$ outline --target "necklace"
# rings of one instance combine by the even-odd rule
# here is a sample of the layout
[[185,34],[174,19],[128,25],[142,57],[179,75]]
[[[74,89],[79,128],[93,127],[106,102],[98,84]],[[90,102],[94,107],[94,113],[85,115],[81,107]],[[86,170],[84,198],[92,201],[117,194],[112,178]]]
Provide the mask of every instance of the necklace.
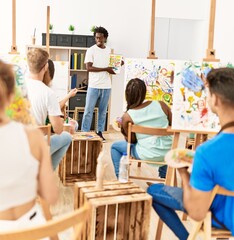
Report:
[[232,122],[229,122],[223,125],[218,133],[218,134],[222,132],[223,130],[228,128],[234,126],[234,121],[230,121]]

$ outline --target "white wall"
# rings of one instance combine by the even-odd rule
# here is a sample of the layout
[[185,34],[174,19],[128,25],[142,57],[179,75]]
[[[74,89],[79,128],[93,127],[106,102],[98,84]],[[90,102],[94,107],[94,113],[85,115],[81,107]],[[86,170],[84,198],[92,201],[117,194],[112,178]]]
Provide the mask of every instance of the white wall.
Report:
[[[116,53],[122,54],[127,57],[136,57],[145,58],[149,50],[150,22],[151,1],[133,0],[120,0],[116,1],[104,0],[65,0],[61,1],[55,0],[16,0],[17,6],[17,39],[16,43],[18,50],[21,54],[25,52],[25,45],[31,44],[31,37],[36,27],[36,44],[41,44],[41,33],[46,31],[46,11],[47,5],[50,5],[51,17],[50,15],[51,22],[54,26],[54,33],[68,33],[68,27],[71,23],[76,26],[75,34],[91,34],[90,30],[93,25],[104,26],[109,32],[108,44],[113,48]],[[1,54],[10,52],[12,42],[11,39],[11,0],[0,0],[0,33],[1,37],[0,52]],[[122,107],[124,74],[122,70],[121,74],[113,77],[112,105],[111,108],[111,119],[122,114],[123,105]]]
[[[20,53],[24,53],[26,45],[31,43],[31,36],[36,27],[36,44],[41,44],[41,33],[46,31],[46,6],[50,4],[51,18],[51,22],[54,26],[54,33],[68,33],[67,27],[71,24],[75,25],[76,29],[75,34],[90,34],[90,28],[94,25],[101,25],[108,29],[110,35],[108,43],[113,47],[116,53],[122,54],[126,57],[146,58],[149,51],[150,31],[151,9],[151,0],[59,0],[16,0],[17,6],[17,45]],[[207,31],[209,20],[209,6],[210,0],[156,0],[156,14],[157,18],[179,19],[186,19],[202,21],[202,28],[196,26],[193,36],[195,42],[197,38],[199,50],[195,46],[196,56],[201,58],[205,57],[205,52],[200,49],[202,45],[206,50],[207,42],[207,36],[203,31]],[[234,0],[217,0],[215,39],[214,47],[216,50],[217,57],[224,61],[229,60],[234,62],[234,34],[232,30],[234,27],[234,13],[233,15],[234,4]],[[0,50],[0,54],[9,53],[11,46],[11,0],[0,0],[0,33],[1,39]],[[124,71],[120,75],[113,77],[113,85],[111,111],[111,119],[122,114],[123,104],[122,106]],[[181,45],[176,44],[180,41],[177,35],[176,41],[173,41],[173,34],[177,34],[179,30],[170,35],[170,40],[174,42],[170,51],[176,48],[176,54],[179,54]],[[165,37],[164,32],[155,36],[163,41]],[[193,56],[194,52],[188,53]]]

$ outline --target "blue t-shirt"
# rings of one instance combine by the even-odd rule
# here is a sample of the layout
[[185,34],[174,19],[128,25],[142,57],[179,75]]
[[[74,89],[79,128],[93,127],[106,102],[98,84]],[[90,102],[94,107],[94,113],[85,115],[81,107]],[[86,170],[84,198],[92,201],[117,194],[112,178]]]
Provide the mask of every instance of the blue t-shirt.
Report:
[[[211,191],[217,184],[229,190],[234,191],[234,133],[220,133],[212,139],[206,142],[197,148],[194,159],[194,162],[190,180],[190,184],[192,187],[201,191]],[[215,217],[229,229],[234,236],[234,197],[228,197],[219,195],[215,197],[210,209]],[[216,222],[212,220],[212,225],[217,227],[221,227]]]

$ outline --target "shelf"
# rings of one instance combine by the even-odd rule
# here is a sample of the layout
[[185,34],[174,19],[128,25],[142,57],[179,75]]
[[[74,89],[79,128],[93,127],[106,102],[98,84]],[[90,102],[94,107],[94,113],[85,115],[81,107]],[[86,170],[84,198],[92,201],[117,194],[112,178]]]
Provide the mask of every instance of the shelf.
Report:
[[[67,85],[62,87],[65,93],[66,92],[70,90],[70,89],[74,87],[79,88],[83,83],[83,81],[88,79],[88,72],[85,68],[85,64],[84,63],[81,65],[77,65],[77,68],[83,67],[81,68],[83,69],[70,69],[70,67],[75,65],[71,65],[71,56],[75,54],[76,52],[77,58],[77,64],[79,60],[84,61],[85,56],[85,52],[86,52],[88,48],[86,47],[78,47],[58,46],[51,46],[49,47],[50,53],[50,58],[54,61],[63,61],[68,63],[67,72],[68,75],[67,80]],[[74,99],[75,101],[74,105],[76,106],[85,107],[85,103],[86,94],[87,90],[78,90],[78,94],[80,92],[79,98],[82,94],[83,96],[84,101],[85,102],[78,106],[78,100]],[[110,106],[110,104],[109,104],[107,112],[105,131],[105,132],[109,130]],[[26,52],[31,48],[39,48],[46,49],[46,45],[26,45]],[[56,85],[57,87],[57,91],[61,93],[61,85],[60,83]],[[54,78],[54,80],[55,84],[58,79]],[[82,55],[82,58],[78,58],[79,55]],[[69,110],[71,114],[73,113],[72,110]],[[69,104],[70,106],[71,99],[69,100]],[[57,72],[59,72],[58,70],[57,68]]]
[[69,69],[69,71],[76,72],[87,72],[87,70],[85,69]]

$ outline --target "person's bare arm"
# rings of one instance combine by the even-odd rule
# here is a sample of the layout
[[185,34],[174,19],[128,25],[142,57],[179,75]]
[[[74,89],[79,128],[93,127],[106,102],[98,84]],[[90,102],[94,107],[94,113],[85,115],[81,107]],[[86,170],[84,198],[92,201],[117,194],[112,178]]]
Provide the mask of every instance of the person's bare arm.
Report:
[[[122,121],[121,132],[125,138],[126,142],[128,138],[128,125],[130,121],[133,125],[134,124],[129,114],[128,113],[124,113],[124,115],[122,117]],[[132,133],[131,139],[132,141],[132,143],[136,143],[137,142],[135,133]]]
[[162,101],[159,101],[160,104],[162,109],[167,116],[169,122],[169,126],[171,126],[172,122],[172,114],[171,110],[167,104]]
[[38,195],[44,199],[49,203],[51,204],[55,203],[58,197],[58,188],[57,188],[55,176],[53,171],[51,158],[50,156],[49,147],[45,138],[39,129],[25,128],[29,140],[30,148],[32,154],[39,162],[38,184]]
[[112,67],[100,68],[94,67],[92,62],[88,62],[87,64],[86,62],[86,68],[88,72],[101,72],[105,71],[109,73],[110,74],[117,74],[113,71]]
[[186,168],[179,168],[178,170],[180,174],[182,180],[184,193],[183,194],[183,198],[184,206],[189,216],[193,219],[197,221],[200,221],[204,219],[209,209],[212,190],[207,192],[198,190],[190,186],[189,182],[190,178],[190,174],[188,172]]
[[76,89],[78,88],[73,88],[75,89],[71,89],[71,90],[59,103],[61,109],[63,109],[66,103],[69,99],[70,98],[75,96],[78,90]]
[[59,117],[61,116],[49,116],[49,119],[55,133],[57,134],[61,134],[63,130],[63,124],[64,120],[61,118]]

